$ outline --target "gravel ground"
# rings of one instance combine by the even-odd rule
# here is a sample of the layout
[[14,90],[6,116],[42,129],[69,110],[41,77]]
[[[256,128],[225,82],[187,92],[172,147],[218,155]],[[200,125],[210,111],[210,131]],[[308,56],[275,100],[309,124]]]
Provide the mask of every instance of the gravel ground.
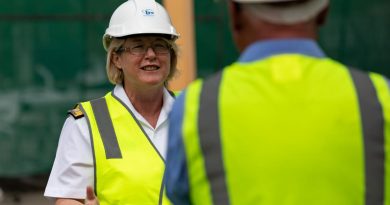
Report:
[[54,201],[51,200],[44,197],[43,196],[43,191],[30,191],[32,192],[14,193],[5,193],[1,202],[0,201],[0,205],[53,205]]
[[48,175],[31,176],[14,178],[8,178],[0,177],[0,205],[53,205],[54,201],[44,197],[43,194],[47,181]]

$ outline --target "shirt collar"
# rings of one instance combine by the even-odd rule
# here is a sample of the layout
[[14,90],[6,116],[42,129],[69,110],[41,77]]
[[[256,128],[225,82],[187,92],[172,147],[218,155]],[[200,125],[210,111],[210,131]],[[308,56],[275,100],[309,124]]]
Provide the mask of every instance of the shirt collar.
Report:
[[268,57],[275,55],[282,54],[299,54],[306,55],[319,58],[323,58],[326,57],[324,53],[317,43],[313,40],[309,39],[280,39],[276,40],[259,41],[254,43],[244,50],[239,59],[239,62],[251,62],[257,60],[261,60]]

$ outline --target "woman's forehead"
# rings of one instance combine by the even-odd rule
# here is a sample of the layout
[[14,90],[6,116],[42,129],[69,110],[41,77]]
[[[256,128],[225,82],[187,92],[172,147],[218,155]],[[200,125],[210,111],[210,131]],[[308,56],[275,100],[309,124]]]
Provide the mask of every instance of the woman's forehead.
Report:
[[155,35],[156,36],[152,35],[145,36],[143,35],[139,35],[135,36],[129,36],[127,39],[128,41],[133,42],[137,42],[150,41],[161,40],[165,40],[165,38],[161,36]]

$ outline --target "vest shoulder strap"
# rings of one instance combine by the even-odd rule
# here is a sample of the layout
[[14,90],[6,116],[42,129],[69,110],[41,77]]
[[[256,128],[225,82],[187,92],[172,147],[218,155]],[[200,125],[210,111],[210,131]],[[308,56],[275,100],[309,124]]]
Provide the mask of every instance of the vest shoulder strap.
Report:
[[383,110],[378,98],[376,89],[368,73],[350,67],[349,69],[353,82],[354,82],[358,99],[361,116],[364,141],[365,172],[366,182],[365,187],[366,193],[365,199],[367,204],[378,204],[384,200],[384,191],[385,165],[384,158],[385,160],[384,131],[384,125]]
[[97,124],[98,129],[101,136],[106,153],[106,155],[107,159],[119,158],[123,158],[121,152],[115,131],[113,125],[112,121],[107,105],[107,104],[105,97],[101,98],[90,101],[93,112],[94,113]]

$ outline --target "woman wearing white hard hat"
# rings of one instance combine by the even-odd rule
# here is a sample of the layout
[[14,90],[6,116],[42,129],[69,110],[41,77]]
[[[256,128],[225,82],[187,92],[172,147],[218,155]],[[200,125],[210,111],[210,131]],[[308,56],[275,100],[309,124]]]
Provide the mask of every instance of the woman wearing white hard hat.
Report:
[[164,162],[167,146],[167,115],[174,100],[174,96],[166,87],[168,81],[175,74],[177,61],[177,48],[175,41],[178,36],[165,9],[159,4],[153,0],[129,0],[121,5],[114,11],[107,29],[103,37],[103,45],[107,52],[107,64],[106,68],[109,81],[115,85],[113,91],[98,99],[80,103],[72,110],[64,125],[60,138],[56,157],[45,192],[45,196],[55,198],[57,204],[67,205],[74,204],[83,204],[86,196],[86,187],[93,187],[101,204],[170,204],[164,193],[163,178],[165,166]]

